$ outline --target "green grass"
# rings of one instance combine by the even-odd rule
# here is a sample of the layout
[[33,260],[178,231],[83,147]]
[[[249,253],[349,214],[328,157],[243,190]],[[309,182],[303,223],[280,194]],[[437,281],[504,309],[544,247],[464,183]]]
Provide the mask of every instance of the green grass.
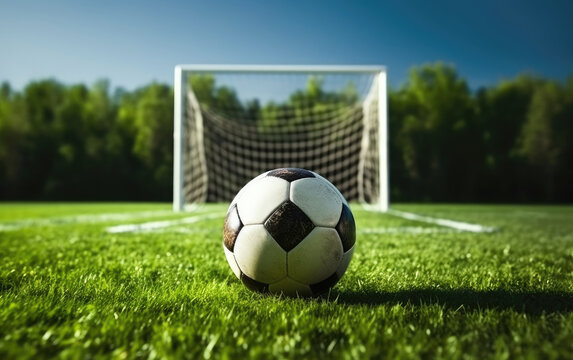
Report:
[[[79,358],[272,358],[573,358],[573,206],[553,206],[397,205],[399,210],[498,227],[495,233],[459,232],[376,213],[369,213],[354,205],[358,231],[356,251],[346,275],[327,297],[316,299],[282,298],[251,293],[235,278],[227,264],[221,246],[222,217],[186,225],[182,224],[152,232],[108,234],[104,229],[113,225],[189,217],[170,213],[168,204],[1,204],[0,209],[0,359],[57,357]],[[140,215],[134,219],[98,217],[97,213],[133,213]],[[224,205],[209,205],[198,211],[225,213]],[[427,233],[407,232],[421,227],[431,229]]]

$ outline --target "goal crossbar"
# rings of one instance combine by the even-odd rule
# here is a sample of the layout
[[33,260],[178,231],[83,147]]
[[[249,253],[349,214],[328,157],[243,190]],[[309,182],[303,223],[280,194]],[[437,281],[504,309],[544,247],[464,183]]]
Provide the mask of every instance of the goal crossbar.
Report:
[[186,65],[176,65],[175,71],[200,73],[225,72],[262,73],[267,72],[300,73],[367,73],[386,72],[386,67],[374,65],[219,65],[197,64],[190,64]]

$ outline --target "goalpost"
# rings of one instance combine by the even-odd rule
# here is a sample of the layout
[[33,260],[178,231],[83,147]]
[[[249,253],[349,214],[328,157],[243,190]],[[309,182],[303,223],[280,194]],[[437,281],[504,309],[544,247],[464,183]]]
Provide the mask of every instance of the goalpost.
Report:
[[377,210],[386,211],[389,205],[388,162],[387,80],[385,66],[297,66],[259,65],[179,65],[175,67],[174,97],[174,153],[173,210],[182,211],[188,205],[207,202],[231,201],[236,192],[255,176],[268,170],[281,167],[301,167],[317,172],[337,186],[348,200],[369,204]]

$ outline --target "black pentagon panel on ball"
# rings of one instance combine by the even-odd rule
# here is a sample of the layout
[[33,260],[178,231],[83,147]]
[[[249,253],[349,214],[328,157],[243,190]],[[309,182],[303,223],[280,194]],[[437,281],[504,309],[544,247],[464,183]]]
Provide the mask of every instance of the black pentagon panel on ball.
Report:
[[300,208],[290,201],[286,201],[277,208],[269,217],[265,222],[264,226],[277,243],[287,252],[291,250],[295,247],[313,230],[314,226],[313,222],[308,217]]
[[266,176],[272,176],[280,178],[290,182],[300,179],[305,178],[311,178],[315,177],[312,172],[304,169],[296,168],[282,168],[278,169],[272,170]]
[[343,204],[341,216],[337,225],[336,224],[336,229],[339,235],[342,242],[344,253],[350,249],[354,246],[356,238],[356,230],[355,221],[352,213],[347,205]]
[[225,220],[223,234],[223,242],[225,247],[232,252],[234,249],[235,242],[240,231],[243,225],[239,216],[236,203],[228,212]]
[[313,294],[314,295],[318,295],[326,293],[331,288],[338,282],[339,278],[335,271],[331,276],[326,279],[315,284],[311,284],[310,287]]
[[251,278],[243,273],[241,273],[240,278],[244,285],[251,290],[254,291],[262,293],[268,292],[269,288],[269,285],[255,280]]

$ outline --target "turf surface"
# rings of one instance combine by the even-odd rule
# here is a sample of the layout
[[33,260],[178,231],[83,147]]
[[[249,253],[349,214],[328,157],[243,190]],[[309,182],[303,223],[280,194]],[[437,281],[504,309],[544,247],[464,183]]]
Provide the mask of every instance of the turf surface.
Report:
[[[191,214],[172,214],[168,204],[0,204],[0,358],[157,358],[170,357],[193,358],[451,358],[572,358],[573,347],[573,207],[436,205],[396,205],[395,209],[496,227],[493,233],[460,232],[438,226],[365,211],[353,205],[358,228],[356,253],[347,273],[327,297],[316,299],[282,298],[251,293],[235,278],[226,262],[220,242],[225,205],[208,205]],[[111,226],[151,222],[164,221],[170,225],[144,231],[109,233],[105,230]],[[178,221],[195,215],[194,221]]]

